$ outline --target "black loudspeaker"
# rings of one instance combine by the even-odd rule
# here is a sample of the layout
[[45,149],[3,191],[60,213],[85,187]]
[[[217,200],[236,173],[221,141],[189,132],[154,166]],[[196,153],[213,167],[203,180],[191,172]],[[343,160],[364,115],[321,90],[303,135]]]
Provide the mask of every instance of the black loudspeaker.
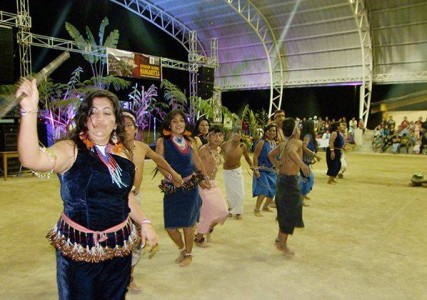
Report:
[[209,82],[213,83],[214,81],[214,69],[215,68],[202,66],[202,67],[199,68],[198,77],[199,80],[203,82]]
[[198,84],[198,88],[197,93],[198,91],[198,97],[200,97],[205,100],[208,99],[212,98],[213,94],[213,90],[214,86],[213,83],[210,83],[202,82]]
[[14,80],[14,54],[13,37],[13,33],[11,28],[5,27],[0,26],[0,83],[12,83]]
[[198,93],[198,97],[200,97],[203,99],[208,99],[212,97],[213,96],[214,82],[214,68],[208,67],[200,67],[199,69],[197,83],[198,84],[197,89]]
[[0,151],[17,151],[17,147],[18,125],[14,123],[0,123]]

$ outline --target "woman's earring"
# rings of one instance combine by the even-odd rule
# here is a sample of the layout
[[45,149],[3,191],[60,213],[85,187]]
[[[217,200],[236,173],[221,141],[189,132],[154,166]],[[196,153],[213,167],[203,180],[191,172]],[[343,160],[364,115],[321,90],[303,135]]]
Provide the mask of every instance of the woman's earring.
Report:
[[117,144],[118,142],[118,137],[116,131],[114,130],[112,135],[111,140],[113,143],[113,144]]

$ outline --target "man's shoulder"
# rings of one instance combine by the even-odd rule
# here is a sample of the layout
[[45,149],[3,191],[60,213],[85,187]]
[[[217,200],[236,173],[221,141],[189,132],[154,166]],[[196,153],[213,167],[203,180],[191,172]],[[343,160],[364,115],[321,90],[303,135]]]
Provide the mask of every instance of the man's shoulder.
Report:
[[230,146],[231,142],[230,141],[227,141],[223,142],[220,146],[221,148],[228,147]]
[[302,140],[294,138],[288,140],[288,144],[289,144],[296,147],[302,147],[303,142],[302,141]]

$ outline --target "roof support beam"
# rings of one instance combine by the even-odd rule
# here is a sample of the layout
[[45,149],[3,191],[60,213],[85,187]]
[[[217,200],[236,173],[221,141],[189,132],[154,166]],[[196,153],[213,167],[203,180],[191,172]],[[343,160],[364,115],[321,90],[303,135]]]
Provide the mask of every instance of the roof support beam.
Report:
[[[149,2],[144,0],[109,0],[123,7],[148,21],[168,34],[178,41],[188,52],[190,52],[191,34],[192,30],[175,18]],[[200,55],[206,56],[206,52],[201,43],[197,41],[198,45],[197,49],[200,51]]]
[[32,25],[29,10],[29,0],[16,0],[17,8],[17,26],[18,28],[17,39],[19,46],[20,68],[20,75],[24,77],[28,77],[32,71],[32,67],[31,48],[30,44],[24,42],[23,36],[28,33],[29,33]]
[[[272,28],[266,18],[254,4],[249,0],[225,0],[225,2],[237,12],[247,23],[255,31],[263,45],[266,55],[269,70],[270,80],[270,101],[268,113],[270,117],[275,110],[280,109],[282,101],[284,79],[283,74],[283,64],[280,55],[280,46]],[[278,73],[279,78],[275,79],[274,75]]]
[[355,18],[360,39],[362,56],[362,83],[360,88],[359,101],[359,119],[363,120],[365,126],[367,126],[371,100],[372,90],[373,68],[372,41],[370,33],[370,27],[367,10],[365,6],[364,0],[348,0]]

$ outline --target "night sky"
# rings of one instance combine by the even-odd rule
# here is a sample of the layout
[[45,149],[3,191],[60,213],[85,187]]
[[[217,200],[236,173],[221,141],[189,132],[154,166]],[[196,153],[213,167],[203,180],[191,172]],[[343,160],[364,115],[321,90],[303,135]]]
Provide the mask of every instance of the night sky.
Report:
[[[102,20],[106,15],[111,23],[106,29],[107,34],[114,29],[119,29],[120,35],[118,49],[126,50],[174,59],[187,62],[187,53],[183,47],[171,37],[150,23],[121,7],[109,1],[91,0],[69,0],[65,1],[39,0],[30,0],[30,14],[32,18],[32,33],[72,40],[65,28],[65,22],[71,23],[85,36],[85,27],[88,26],[97,40],[97,31]],[[291,88],[284,90],[282,106],[288,116],[298,117],[329,116],[329,118],[352,117],[357,117],[359,99],[358,88],[353,86]],[[254,111],[264,108],[268,112],[269,102],[269,90],[257,90],[255,91],[225,92],[222,96],[223,105],[227,106],[232,112],[241,113],[248,102]],[[378,85],[373,87],[372,102],[390,97],[396,97],[427,89],[427,84],[407,84],[405,85]],[[71,72],[79,66],[83,67],[85,71],[85,79],[91,76],[89,64],[77,53],[72,53],[71,58],[52,75],[53,80],[59,82],[67,82],[71,76]],[[32,47],[33,71],[38,71],[54,58],[59,55],[61,51]],[[188,92],[188,76],[186,72],[168,69],[163,69],[163,77],[176,84]],[[9,12],[16,13],[16,0],[0,0],[0,10]],[[16,66],[15,76],[19,77],[19,69],[17,59],[19,55],[16,50],[15,56]],[[147,87],[153,83],[141,80],[139,82]]]

